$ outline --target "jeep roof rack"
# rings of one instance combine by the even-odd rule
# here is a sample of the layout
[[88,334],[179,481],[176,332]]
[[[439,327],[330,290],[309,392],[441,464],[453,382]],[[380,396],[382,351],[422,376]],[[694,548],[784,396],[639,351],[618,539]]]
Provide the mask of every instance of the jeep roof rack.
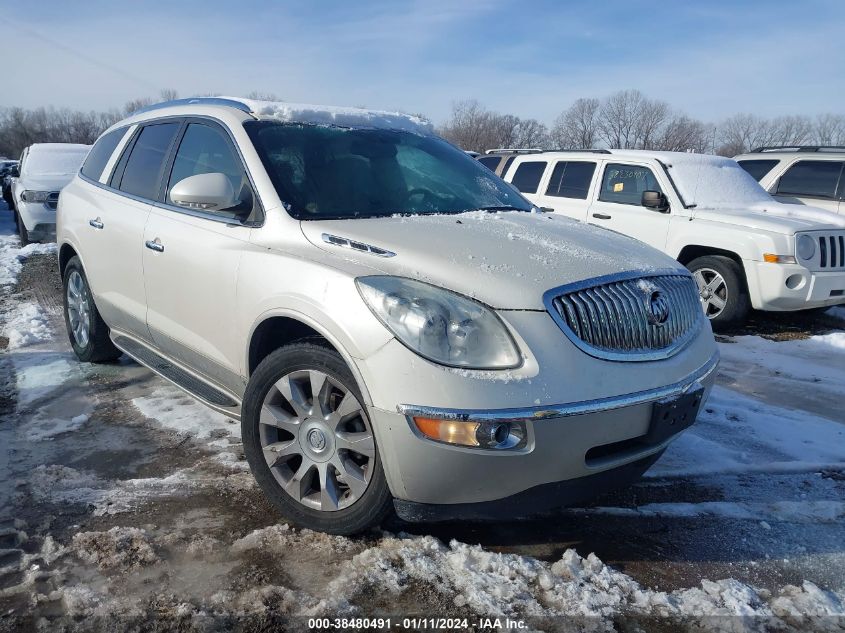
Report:
[[493,149],[489,149],[484,152],[486,154],[506,154],[535,153],[539,153],[544,150],[537,148],[495,148]]
[[555,152],[578,153],[588,153],[607,154],[611,154],[611,151],[607,149],[598,149],[595,148],[591,149],[555,149],[543,150],[543,152]]
[[749,153],[762,153],[783,151],[786,152],[810,152],[845,151],[845,146],[839,145],[784,145],[782,146],[761,146],[751,150]]
[[207,105],[231,107],[248,113],[252,112],[251,108],[244,103],[236,100],[216,97],[192,97],[167,101],[146,106],[135,111],[130,116],[169,107],[187,105]]

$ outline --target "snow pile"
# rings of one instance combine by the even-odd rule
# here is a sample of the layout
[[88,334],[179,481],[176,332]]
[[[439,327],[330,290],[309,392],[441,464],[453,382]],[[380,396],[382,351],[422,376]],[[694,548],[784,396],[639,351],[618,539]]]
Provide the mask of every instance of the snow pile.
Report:
[[151,539],[146,530],[130,527],[114,527],[105,532],[84,532],[75,534],[72,540],[72,547],[77,556],[86,563],[95,564],[100,570],[113,569],[133,569],[151,565],[159,561],[151,543]]
[[333,554],[346,554],[363,550],[364,546],[357,540],[312,531],[307,529],[297,530],[290,529],[287,524],[279,524],[256,530],[233,543],[231,549],[232,553],[241,554],[252,550],[282,555],[295,551],[299,548]]
[[250,100],[233,97],[224,97],[244,103],[257,115],[274,118],[282,121],[348,127],[380,128],[400,130],[426,135],[434,135],[434,130],[431,123],[417,116],[394,112],[345,107]]
[[[31,244],[21,248],[14,224],[10,214],[0,221],[0,286],[7,286],[15,283],[20,272],[22,262],[32,255],[56,253],[57,247],[56,243],[38,244]],[[1,215],[7,215],[5,211]]]
[[44,342],[50,339],[52,333],[47,316],[38,303],[15,303],[12,310],[7,316],[5,326],[5,334],[8,339],[8,349],[13,350],[23,347]]
[[421,583],[433,586],[452,606],[442,605],[445,613],[453,607],[466,607],[476,614],[488,616],[578,616],[597,619],[608,623],[621,616],[666,618],[685,621],[702,621],[717,616],[750,616],[767,619],[776,627],[800,616],[845,615],[845,594],[824,591],[808,581],[801,587],[787,586],[774,595],[733,580],[702,581],[700,587],[663,592],[645,588],[629,576],[607,566],[593,554],[583,558],[570,548],[552,565],[529,557],[493,552],[455,541],[447,546],[433,537],[388,537],[374,547],[363,551],[348,562],[328,588],[328,594],[352,600],[359,592],[384,590],[397,595]]

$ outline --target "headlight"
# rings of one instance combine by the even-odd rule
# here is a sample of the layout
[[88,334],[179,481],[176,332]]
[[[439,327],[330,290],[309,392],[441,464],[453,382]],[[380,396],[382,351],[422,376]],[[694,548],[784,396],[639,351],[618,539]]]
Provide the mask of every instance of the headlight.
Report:
[[815,239],[809,235],[803,234],[798,236],[796,243],[796,251],[800,259],[805,260],[809,260],[814,257],[816,250]]
[[22,192],[21,197],[24,202],[33,203],[43,203],[47,202],[50,192],[44,191],[38,191],[26,190]]
[[360,294],[377,318],[405,345],[423,357],[443,365],[471,369],[502,369],[518,367],[521,362],[520,354],[510,334],[495,313],[484,305],[448,290],[405,278],[389,276],[370,276],[356,279]]

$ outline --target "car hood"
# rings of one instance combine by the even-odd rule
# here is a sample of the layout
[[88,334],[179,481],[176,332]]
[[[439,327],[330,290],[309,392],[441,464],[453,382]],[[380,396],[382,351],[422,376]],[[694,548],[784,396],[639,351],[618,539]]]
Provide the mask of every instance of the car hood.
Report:
[[799,231],[815,230],[845,227],[845,217],[817,207],[792,205],[773,202],[764,206],[710,209],[693,209],[694,220],[705,220],[729,224],[751,229],[791,235]]
[[[667,269],[685,271],[677,262],[657,250],[633,239],[614,232],[584,224],[557,214],[518,212],[491,213],[476,211],[453,215],[414,216],[345,220],[305,221],[300,223],[305,236],[316,246],[384,273],[417,279],[473,297],[495,308],[544,310],[543,294],[551,288],[596,277],[632,270],[651,272]],[[394,257],[383,257],[328,243],[323,238],[324,233],[395,252]]]
[[59,191],[71,181],[75,174],[51,175],[35,175],[18,178],[18,187],[26,190],[39,191],[49,191],[47,192]]

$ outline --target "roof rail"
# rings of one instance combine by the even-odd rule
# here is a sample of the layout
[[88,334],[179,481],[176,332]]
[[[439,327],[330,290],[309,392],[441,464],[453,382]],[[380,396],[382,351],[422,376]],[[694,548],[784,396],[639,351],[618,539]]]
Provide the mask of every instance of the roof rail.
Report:
[[845,151],[845,146],[839,145],[785,145],[781,146],[763,146],[753,149],[748,153],[761,153],[782,151],[805,152]]
[[230,99],[215,97],[192,97],[167,101],[146,106],[135,111],[130,115],[134,115],[169,107],[187,105],[207,105],[231,107],[249,113],[251,112],[251,108],[243,102],[237,101]]
[[551,149],[547,150],[542,150],[543,153],[550,152],[584,153],[611,154],[610,150],[606,149]]
[[485,154],[505,154],[510,153],[514,154],[527,153],[538,153],[544,150],[537,148],[496,148],[494,149],[489,149],[485,151]]

